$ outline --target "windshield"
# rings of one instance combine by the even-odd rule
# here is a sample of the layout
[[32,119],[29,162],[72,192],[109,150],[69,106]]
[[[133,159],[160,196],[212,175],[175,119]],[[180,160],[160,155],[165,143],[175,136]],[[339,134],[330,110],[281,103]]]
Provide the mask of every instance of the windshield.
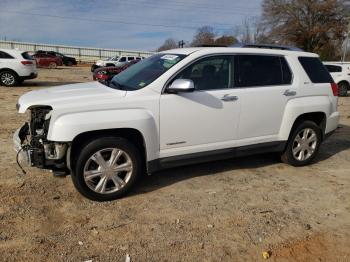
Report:
[[156,54],[146,59],[142,60],[136,64],[130,67],[124,71],[113,77],[109,86],[112,88],[125,90],[130,91],[137,90],[143,88],[155,80],[173,66],[183,59],[185,55],[166,54],[162,53],[163,54]]

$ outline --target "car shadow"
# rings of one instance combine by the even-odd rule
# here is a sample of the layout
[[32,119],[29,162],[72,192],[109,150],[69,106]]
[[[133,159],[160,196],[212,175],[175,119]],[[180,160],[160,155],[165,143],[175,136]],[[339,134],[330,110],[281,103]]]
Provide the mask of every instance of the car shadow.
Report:
[[145,175],[141,178],[137,186],[130,192],[129,196],[151,192],[178,182],[197,177],[213,175],[224,172],[242,169],[252,169],[271,165],[279,163],[277,154],[272,153],[229,159],[190,165],[168,169],[156,172],[149,176]]
[[338,127],[332,136],[325,140],[321,146],[319,153],[315,159],[315,162],[327,160],[329,158],[343,151],[350,149],[350,127],[346,125],[339,125]]
[[[145,175],[140,180],[137,186],[132,191],[129,196],[151,192],[178,182],[197,177],[213,175],[216,175],[223,172],[244,169],[252,169],[269,166],[281,163],[279,159],[279,155],[275,153],[267,153],[265,154],[255,155],[230,159],[197,164],[174,168],[163,170],[155,173],[150,176]],[[324,142],[321,147],[318,155],[312,164],[315,164],[321,161],[324,161],[333,156],[343,151],[350,149],[350,127],[345,125],[340,125],[333,135]]]

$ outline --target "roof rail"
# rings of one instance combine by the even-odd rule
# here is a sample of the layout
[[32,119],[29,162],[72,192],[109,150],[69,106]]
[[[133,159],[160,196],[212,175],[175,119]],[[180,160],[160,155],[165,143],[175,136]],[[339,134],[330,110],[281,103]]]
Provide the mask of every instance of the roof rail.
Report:
[[230,47],[235,47],[250,48],[254,48],[271,49],[287,50],[290,51],[305,51],[297,47],[283,45],[265,44],[235,44]]
[[227,45],[213,44],[203,44],[195,46],[196,47],[229,47]]

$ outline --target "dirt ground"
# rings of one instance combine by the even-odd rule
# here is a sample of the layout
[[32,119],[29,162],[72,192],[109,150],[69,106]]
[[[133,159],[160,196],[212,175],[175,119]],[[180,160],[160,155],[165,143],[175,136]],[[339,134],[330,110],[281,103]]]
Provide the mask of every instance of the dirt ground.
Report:
[[40,70],[38,79],[25,82],[24,86],[13,88],[0,88],[0,261],[125,261],[127,253],[133,261],[263,261],[262,251],[270,251],[269,261],[350,261],[350,98],[340,98],[341,125],[334,135],[323,144],[314,165],[299,168],[291,167],[279,162],[275,155],[271,154],[208,163],[167,170],[144,178],[128,197],[110,203],[95,203],[84,198],[74,189],[70,177],[54,178],[49,172],[28,168],[28,175],[22,175],[16,165],[12,142],[12,134],[24,120],[24,115],[16,114],[15,105],[20,95],[31,90],[51,86],[92,80],[89,68],[75,68],[45,69]]

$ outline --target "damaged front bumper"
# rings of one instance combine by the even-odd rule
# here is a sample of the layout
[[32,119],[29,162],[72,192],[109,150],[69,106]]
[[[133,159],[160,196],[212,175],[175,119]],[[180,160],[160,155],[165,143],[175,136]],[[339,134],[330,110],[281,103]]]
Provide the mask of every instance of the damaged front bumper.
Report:
[[66,174],[70,173],[67,163],[70,162],[66,160],[68,160],[67,153],[69,150],[69,143],[63,143],[47,141],[43,142],[40,146],[33,146],[30,141],[29,128],[28,123],[25,123],[23,126],[16,130],[13,137],[14,148],[17,153],[17,157],[16,159],[19,166],[24,171],[22,167],[35,167],[43,169],[49,169],[55,172],[63,172]]
[[31,163],[29,150],[22,146],[22,142],[20,137],[18,133],[23,132],[23,129],[26,128],[26,125],[21,126],[23,127],[17,129],[14,134],[13,137],[14,148],[17,154],[17,163],[18,163],[22,166],[31,166]]

